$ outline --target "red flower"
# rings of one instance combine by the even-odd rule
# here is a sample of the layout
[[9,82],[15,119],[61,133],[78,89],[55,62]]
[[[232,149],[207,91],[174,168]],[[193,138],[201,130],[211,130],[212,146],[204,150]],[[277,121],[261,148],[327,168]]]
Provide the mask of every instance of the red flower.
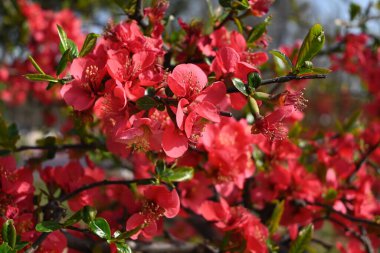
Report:
[[176,96],[180,98],[184,97],[190,100],[192,100],[204,89],[208,82],[207,77],[203,70],[197,66],[193,64],[180,64],[175,67],[173,71],[168,77],[168,84],[170,88]]
[[99,59],[96,61],[89,57],[85,58],[78,58],[74,60],[70,68],[70,72],[73,76],[75,80],[72,82],[61,87],[61,95],[67,104],[71,105],[74,109],[78,111],[82,111],[90,109],[93,105],[96,99],[99,92],[103,89],[102,84],[103,77],[105,76],[105,72],[103,60]]
[[251,130],[252,134],[258,134],[260,133],[264,135],[272,141],[277,140],[281,140],[287,137],[287,128],[283,125],[282,121],[293,113],[295,109],[293,105],[288,105],[279,108],[270,114],[262,118],[260,118],[256,121]]
[[146,187],[143,191],[142,196],[143,194],[142,206],[141,211],[132,215],[127,221],[126,226],[126,230],[131,230],[137,227],[142,227],[136,234],[132,236],[132,239],[136,239],[140,233],[146,238],[150,238],[158,234],[161,228],[162,224],[162,217],[172,218],[176,216],[179,212],[180,208],[180,203],[178,194],[176,190],[169,191],[165,186],[155,186],[151,185]]

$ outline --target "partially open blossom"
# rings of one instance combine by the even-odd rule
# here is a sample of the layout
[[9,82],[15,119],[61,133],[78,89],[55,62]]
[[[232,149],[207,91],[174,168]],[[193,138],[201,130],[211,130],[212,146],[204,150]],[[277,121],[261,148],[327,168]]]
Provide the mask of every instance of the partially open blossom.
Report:
[[162,224],[162,217],[173,218],[178,214],[180,207],[180,203],[178,194],[176,190],[169,191],[165,186],[155,186],[151,185],[153,186],[148,186],[143,190],[141,204],[141,208],[140,212],[134,214],[127,220],[126,227],[127,230],[131,230],[137,227],[140,227],[140,229],[137,233],[132,236],[132,239],[137,239],[138,235],[141,234],[146,238],[150,238],[158,234],[161,228]]

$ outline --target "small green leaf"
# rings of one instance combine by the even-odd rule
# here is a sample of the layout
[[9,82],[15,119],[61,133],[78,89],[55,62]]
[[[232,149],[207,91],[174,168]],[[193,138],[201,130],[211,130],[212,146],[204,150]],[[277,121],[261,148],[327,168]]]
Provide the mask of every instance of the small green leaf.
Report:
[[309,68],[305,67],[300,67],[296,72],[297,75],[304,75],[321,74],[327,74],[331,72],[331,70],[326,68],[314,67]]
[[36,70],[41,74],[45,74],[45,73],[37,63],[31,55],[29,55],[28,58]]
[[136,101],[136,105],[138,109],[143,110],[148,110],[156,106],[157,102],[152,98],[148,96],[143,96]]
[[281,52],[281,51],[276,50],[272,50],[268,53],[270,53],[274,56],[278,58],[278,59],[282,61],[287,68],[287,69],[291,70],[293,69],[293,65],[291,61],[288,57],[288,56]]
[[255,72],[252,72],[248,74],[248,86],[250,90],[251,93],[253,91],[260,86],[261,82],[261,77],[259,73]]
[[12,219],[8,219],[10,220],[5,221],[2,227],[2,235],[3,241],[7,242],[10,247],[13,248],[15,247],[17,236],[16,230]]
[[56,74],[59,75],[61,74],[66,67],[68,62],[70,59],[70,49],[67,49],[63,54],[59,62],[56,70]]
[[361,11],[361,6],[355,3],[351,3],[349,8],[350,18],[351,21],[355,19],[355,18]]
[[360,117],[362,112],[361,110],[358,110],[352,114],[344,124],[343,126],[343,130],[344,132],[348,132],[352,130],[354,127],[355,123],[357,123],[359,118]]
[[194,175],[194,168],[192,167],[178,167],[174,169],[173,168],[171,175],[168,176],[167,179],[170,182],[177,182],[186,181],[192,179]]
[[97,210],[94,208],[90,206],[85,206],[83,209],[83,218],[84,222],[89,223],[95,219],[97,214]]
[[156,174],[160,176],[164,174],[162,173],[164,173],[166,169],[166,165],[164,161],[162,160],[158,160],[156,163],[155,170]]
[[28,80],[35,81],[45,81],[57,83],[59,82],[59,80],[52,76],[44,74],[26,74],[25,76]]
[[30,243],[28,242],[24,242],[20,241],[22,242],[17,242],[14,248],[17,252],[18,251],[22,249],[28,245]]
[[269,16],[263,20],[265,21],[252,28],[248,36],[247,43],[251,44],[252,43],[259,39],[267,30],[267,27],[270,23],[272,18],[273,17]]
[[315,24],[309,31],[304,40],[301,47],[298,55],[298,59],[296,65],[296,69],[298,69],[302,67],[306,61],[311,61],[316,55],[323,47],[325,39],[323,28],[320,24]]
[[119,242],[115,243],[117,250],[118,253],[132,253],[132,251],[130,247],[124,242]]
[[57,222],[53,221],[44,221],[42,222],[37,224],[35,228],[37,232],[52,232],[54,231],[62,228],[62,225]]
[[234,78],[233,77],[232,82],[235,87],[236,88],[243,94],[246,96],[248,96],[248,93],[245,85],[243,81],[237,78]]
[[314,228],[312,224],[310,224],[302,229],[299,233],[298,237],[297,238],[292,245],[289,251],[289,253],[303,253],[310,241],[311,241]]
[[239,19],[235,17],[233,19],[235,24],[236,24],[237,29],[238,27],[238,32],[242,34],[244,32],[243,30],[243,26],[240,20],[241,19]]
[[70,39],[67,40],[68,45],[68,49],[70,50],[71,57],[70,62],[71,60],[72,59],[77,58],[79,54],[78,48],[74,41],[73,41]]
[[245,10],[250,8],[250,6],[248,0],[232,0],[230,6],[234,9],[241,10]]
[[96,219],[90,222],[89,225],[90,230],[95,234],[101,238],[103,238],[109,240],[111,239],[111,232],[110,227],[108,223],[105,219],[101,218],[96,218]]
[[83,57],[90,53],[94,49],[96,45],[97,39],[100,36],[97,34],[93,33],[89,33],[86,37],[86,38],[83,44],[79,54],[79,57]]
[[82,215],[83,209],[75,213],[69,218],[64,222],[64,226],[70,226],[82,220]]
[[68,44],[68,40],[67,35],[61,26],[57,25],[58,33],[60,40],[60,44],[63,50],[64,51],[65,51],[69,48]]
[[138,226],[133,229],[119,234],[116,237],[117,240],[124,239],[128,239],[132,236],[136,234],[136,233],[140,231],[142,226]]
[[285,203],[283,199],[282,201],[278,202],[275,207],[271,217],[269,221],[268,227],[270,234],[272,234],[277,231],[278,228],[284,211],[284,205]]

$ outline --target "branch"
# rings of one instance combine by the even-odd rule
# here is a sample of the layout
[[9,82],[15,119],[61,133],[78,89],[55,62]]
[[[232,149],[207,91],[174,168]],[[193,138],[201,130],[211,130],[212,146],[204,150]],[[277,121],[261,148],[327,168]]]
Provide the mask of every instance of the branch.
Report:
[[[87,150],[90,149],[105,148],[101,145],[98,145],[94,143],[90,144],[68,144],[57,146],[47,145],[49,146],[29,146],[27,145],[21,146],[12,151],[15,152],[21,152],[29,150],[52,150],[61,151],[71,149],[83,149]],[[4,150],[0,150],[0,152],[2,151]]]
[[351,183],[354,181],[355,176],[360,169],[365,163],[369,157],[380,145],[380,140],[374,145],[369,147],[368,149],[356,163],[355,169],[349,177],[348,177],[346,182],[350,184]]
[[371,242],[366,234],[367,233],[361,234],[356,231],[349,228],[343,223],[336,219],[329,217],[324,218],[327,219],[332,222],[340,226],[346,231],[351,234],[359,240],[360,240],[366,249],[366,252],[369,253],[374,253],[374,250],[372,246]]
[[137,1],[134,14],[129,16],[130,19],[132,19],[136,20],[139,25],[143,28],[145,28],[149,26],[143,22],[144,15],[143,14],[143,7],[142,0],[137,0]]
[[329,212],[334,213],[350,221],[364,224],[377,227],[380,228],[380,224],[369,220],[360,218],[347,214],[341,212],[336,210],[330,206],[322,203],[310,202],[306,200],[300,200],[300,202],[303,202],[308,205],[315,206],[323,207],[325,209]]
[[[328,76],[327,75],[321,74],[318,74],[314,75],[308,75],[302,76],[290,75],[269,79],[262,80],[259,86],[262,86],[277,83],[277,84],[282,83],[283,83],[295,80],[315,79],[324,79]],[[231,93],[240,92],[234,87],[230,87],[227,89],[227,93]]]
[[152,184],[152,183],[156,179],[150,178],[146,179],[128,180],[117,180],[113,181],[105,180],[87,185],[81,187],[66,195],[64,195],[58,199],[59,202],[63,202],[72,198],[76,195],[79,194],[84,191],[102,186],[111,185],[121,185],[130,186],[131,184],[144,185]]

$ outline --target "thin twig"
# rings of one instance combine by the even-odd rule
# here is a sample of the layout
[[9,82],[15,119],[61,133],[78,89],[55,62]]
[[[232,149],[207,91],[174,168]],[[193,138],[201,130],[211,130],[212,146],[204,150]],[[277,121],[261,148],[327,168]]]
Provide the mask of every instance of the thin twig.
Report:
[[357,173],[360,169],[365,163],[369,157],[380,145],[380,140],[374,145],[369,147],[365,153],[362,156],[356,163],[355,169],[347,179],[347,183],[350,184],[353,182]]
[[66,195],[64,195],[58,199],[59,202],[63,202],[70,199],[84,191],[95,188],[103,186],[112,185],[124,185],[129,186],[132,184],[144,185],[151,184],[154,180],[153,178],[149,178],[147,179],[127,180],[113,180],[115,181],[106,180],[86,185],[81,187]]
[[[314,75],[309,75],[301,76],[291,75],[283,76],[271,79],[268,79],[262,80],[259,86],[262,86],[277,83],[277,84],[282,83],[283,83],[295,80],[315,79],[324,79],[328,76],[324,74],[316,74]],[[230,87],[227,89],[227,93],[235,93],[240,91],[236,88],[234,87]]]

